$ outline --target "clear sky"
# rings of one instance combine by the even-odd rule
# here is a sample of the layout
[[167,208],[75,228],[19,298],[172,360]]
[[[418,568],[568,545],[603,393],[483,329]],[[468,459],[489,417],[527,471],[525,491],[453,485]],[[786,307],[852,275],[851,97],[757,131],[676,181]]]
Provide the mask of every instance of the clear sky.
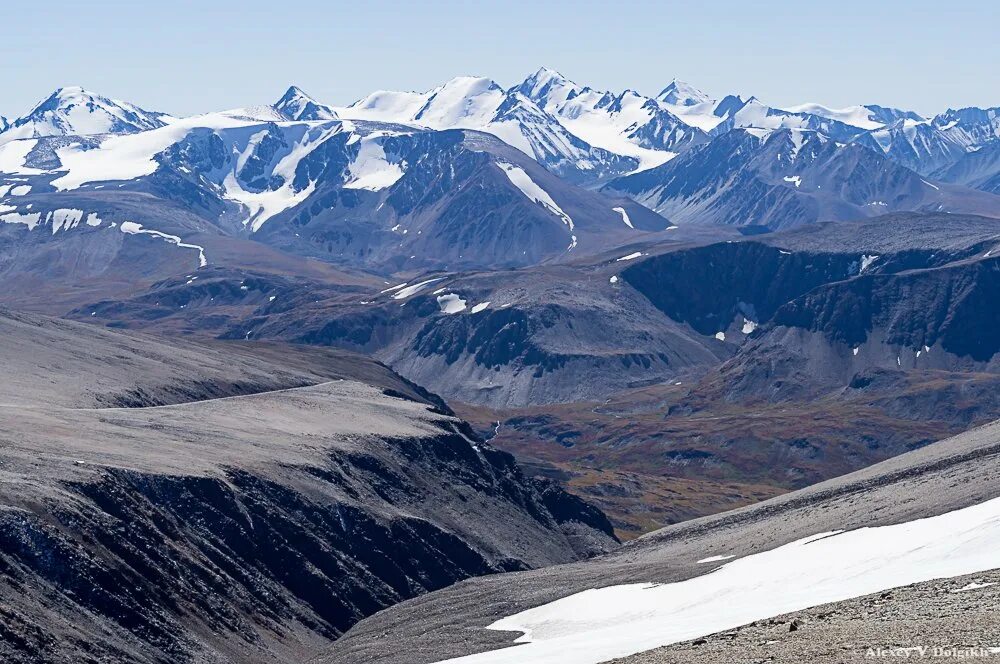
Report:
[[752,94],[775,106],[817,101],[834,107],[864,102],[898,106],[932,114],[950,107],[1000,104],[1000,0],[848,0],[769,2],[709,0],[695,2],[486,0],[406,2],[373,1],[141,0],[47,0],[19,2],[4,9],[0,53],[0,114],[16,118],[58,86],[77,85],[154,110],[186,114],[275,101],[290,84],[296,84],[321,101],[343,105],[376,89],[428,89],[458,74],[488,75],[503,85],[513,84],[544,64],[581,84],[614,91],[630,88],[654,95],[675,76],[717,97],[729,93]]

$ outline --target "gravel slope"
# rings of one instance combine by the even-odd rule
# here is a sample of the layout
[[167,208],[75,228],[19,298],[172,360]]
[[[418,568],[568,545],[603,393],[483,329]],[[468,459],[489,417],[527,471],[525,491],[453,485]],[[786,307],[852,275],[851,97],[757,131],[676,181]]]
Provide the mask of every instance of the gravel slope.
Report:
[[835,664],[904,658],[909,651],[909,658],[944,657],[975,659],[1000,656],[1000,627],[995,614],[1000,598],[1000,571],[996,571],[918,584],[753,623],[734,630],[616,660],[613,664],[678,664],[692,662],[711,664],[755,664],[763,662],[814,662]]
[[340,664],[369,662],[419,664],[510,645],[516,635],[486,631],[484,627],[497,619],[593,587],[636,582],[674,582],[709,571],[696,564],[698,559],[721,554],[741,556],[773,548],[818,532],[904,522],[969,506],[1000,495],[1000,424],[994,423],[854,473],[748,507],[672,526],[647,535],[607,555],[593,560],[522,573],[479,578],[400,604],[359,623],[317,661]]

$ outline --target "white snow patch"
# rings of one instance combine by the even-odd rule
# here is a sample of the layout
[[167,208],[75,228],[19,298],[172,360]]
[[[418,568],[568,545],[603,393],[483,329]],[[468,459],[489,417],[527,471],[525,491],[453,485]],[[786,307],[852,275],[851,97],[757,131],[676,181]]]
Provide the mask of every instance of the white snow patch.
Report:
[[350,178],[342,187],[349,189],[364,189],[374,191],[384,189],[394,184],[405,174],[401,164],[388,161],[383,147],[379,140],[383,134],[374,133],[361,139],[361,145],[357,156],[349,166]]
[[452,293],[447,293],[437,297],[437,302],[442,313],[447,314],[456,314],[466,310],[466,300],[462,299],[459,295]]
[[855,347],[852,351],[854,356],[857,356],[859,353],[860,348],[859,347]]
[[747,127],[744,129],[746,133],[763,140],[768,138],[772,134],[772,129],[753,127]]
[[31,192],[32,187],[29,185],[18,185],[10,188],[9,194],[12,196],[22,196],[26,195]]
[[715,562],[723,561],[732,559],[736,556],[730,555],[717,555],[709,557],[697,561],[697,564],[705,564]]
[[720,331],[714,335],[717,340],[724,341],[726,340],[726,336],[724,331]]
[[477,304],[471,308],[470,313],[475,314],[485,310],[490,306],[491,302],[490,301],[486,301]]
[[977,582],[972,582],[960,588],[949,591],[953,593],[965,592],[984,588],[992,586],[997,584],[994,582],[979,583]]
[[81,210],[71,209],[59,209],[49,212],[46,216],[46,223],[51,222],[52,226],[52,235],[63,229],[69,230],[78,225],[83,218],[85,213]]
[[4,223],[13,223],[26,225],[30,231],[34,229],[41,219],[41,213],[29,213],[23,214],[15,212],[3,214],[0,218]]
[[443,279],[443,277],[439,277],[426,280],[409,286],[401,287],[393,296],[394,299],[405,299],[417,293],[429,284],[437,282]]
[[797,189],[801,184],[801,177],[797,175],[793,176],[786,176],[782,179],[786,182],[793,183]]
[[572,220],[555,202],[548,193],[535,183],[523,169],[510,163],[500,161],[496,162],[510,180],[527,198],[541,205],[553,214],[562,219],[570,231],[574,230],[574,224]]
[[34,148],[37,144],[37,139],[26,139],[22,140],[16,140],[0,145],[0,172],[27,175],[32,175],[41,174],[43,171],[25,166],[25,161],[28,155]]
[[619,280],[618,275],[614,275],[610,277],[609,282],[612,284],[616,284]]
[[921,179],[922,180],[920,181],[936,190],[940,190],[941,189],[937,186],[925,180]]
[[861,260],[861,264],[859,273],[863,273],[873,262],[880,257],[877,255],[862,255]]
[[407,284],[407,282],[403,282],[403,283],[390,287],[379,292],[383,294],[395,291],[404,288]]
[[748,335],[755,331],[757,327],[757,323],[744,317],[744,322],[741,330],[744,335]]
[[620,214],[625,225],[629,227],[635,229],[625,209],[621,207],[616,207],[611,210]]
[[678,583],[640,583],[587,590],[494,622],[488,629],[523,632],[516,642],[524,645],[448,660],[453,664],[594,664],[741,626],[755,621],[920,582],[972,574],[997,568],[996,550],[1000,543],[1000,497],[980,504],[933,517],[893,525],[817,534],[770,550],[728,562],[714,571]]
[[120,226],[121,232],[131,235],[145,234],[160,238],[181,248],[196,249],[199,253],[199,267],[204,267],[208,264],[204,249],[202,246],[186,243],[182,241],[180,237],[163,233],[152,229],[144,229],[142,224],[130,221],[123,221]]
[[628,255],[620,257],[621,258],[616,259],[616,262],[628,261],[633,260],[642,256],[642,252],[635,252]]

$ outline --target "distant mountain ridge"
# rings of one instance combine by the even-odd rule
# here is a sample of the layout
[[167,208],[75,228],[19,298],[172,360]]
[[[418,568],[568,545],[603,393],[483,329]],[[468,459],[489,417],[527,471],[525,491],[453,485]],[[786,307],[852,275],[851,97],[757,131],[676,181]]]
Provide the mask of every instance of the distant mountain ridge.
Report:
[[[633,202],[580,188],[553,174],[525,154],[489,134],[468,130],[441,130],[371,121],[337,119],[335,112],[294,87],[274,106],[249,107],[185,118],[148,114],[144,116],[156,127],[139,132],[136,126],[104,122],[111,113],[98,95],[77,92],[72,107],[56,105],[46,129],[53,133],[84,124],[79,111],[87,108],[103,134],[78,136],[33,131],[33,137],[9,141],[0,147],[0,167],[10,175],[0,185],[0,226],[14,242],[56,242],[66,234],[103,232],[113,248],[133,234],[166,238],[161,247],[202,247],[187,238],[196,235],[250,238],[298,255],[379,270],[513,267],[568,258],[669,228],[670,222]],[[212,250],[199,252],[202,264],[212,263]],[[67,113],[76,125],[64,121]]]
[[774,230],[818,221],[860,219],[902,210],[913,211],[964,210],[985,213],[996,212],[999,201],[989,194],[935,184],[886,157],[879,151],[857,143],[840,143],[820,131],[796,129],[767,130],[747,128],[735,129],[656,168],[619,178],[604,186],[604,191],[627,195],[681,224],[685,223],[765,226]]
[[50,136],[107,134],[122,134],[133,133],[163,127],[170,118],[164,113],[147,111],[137,106],[91,93],[79,87],[67,87],[58,89],[37,105],[26,115],[9,122],[5,119],[0,124],[3,128],[0,134],[0,144],[22,138],[36,138]]
[[[346,107],[324,104],[292,85],[276,103],[179,118],[73,87],[59,89],[0,132],[0,234],[11,247],[24,242],[40,248],[71,234],[116,230],[111,246],[159,237],[163,249],[204,246],[191,236],[249,238],[291,254],[389,274],[409,270],[497,268],[566,261],[640,240],[677,222],[782,228],[818,220],[852,219],[896,211],[940,211],[997,215],[995,165],[987,157],[1000,141],[997,109],[953,109],[927,121],[913,112],[873,105],[834,110],[814,104],[782,109],[733,94],[716,101],[690,84],[674,80],[653,98],[634,91],[610,92],[576,84],[552,69],[542,68],[507,89],[489,78],[461,76],[427,92],[376,92]],[[212,250],[189,253],[198,265],[211,262]]]

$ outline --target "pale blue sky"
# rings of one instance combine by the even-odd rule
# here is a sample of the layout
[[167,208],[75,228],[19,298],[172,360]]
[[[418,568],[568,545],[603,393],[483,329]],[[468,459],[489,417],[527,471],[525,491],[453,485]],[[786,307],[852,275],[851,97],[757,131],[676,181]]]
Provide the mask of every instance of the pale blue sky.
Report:
[[716,96],[732,93],[753,94],[776,106],[812,101],[838,107],[854,103],[881,103],[933,114],[949,106],[1000,105],[1000,3],[995,0],[778,2],[711,0],[699,2],[470,0],[466,2],[206,1],[30,0],[5,7],[0,52],[0,114],[17,117],[58,86],[78,85],[155,110],[185,114],[275,101],[289,84],[297,84],[318,99],[331,104],[347,103],[375,89],[427,89],[458,74],[487,75],[509,86],[544,64],[580,83],[614,91],[629,88],[654,95],[676,76]]

